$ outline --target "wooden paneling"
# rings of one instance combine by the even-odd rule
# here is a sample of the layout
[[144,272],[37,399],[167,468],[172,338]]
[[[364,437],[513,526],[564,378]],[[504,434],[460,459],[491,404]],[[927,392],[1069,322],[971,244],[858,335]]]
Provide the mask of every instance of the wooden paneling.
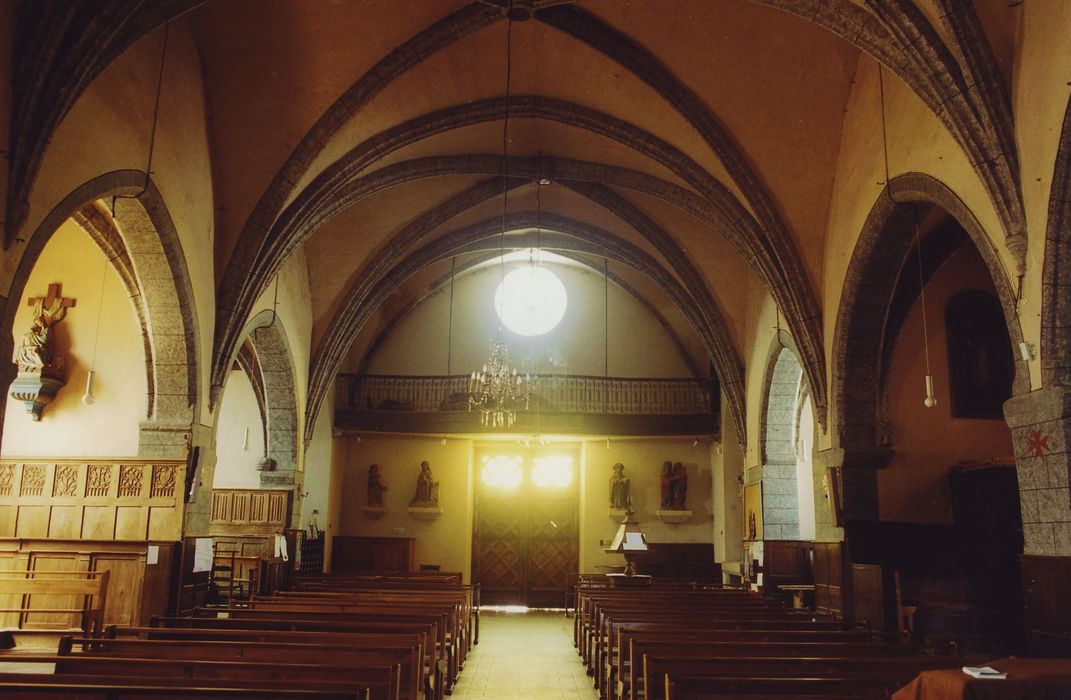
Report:
[[721,581],[721,565],[714,562],[714,549],[712,543],[674,543],[648,542],[649,549],[637,556],[640,573],[660,576],[708,581]]
[[341,573],[361,571],[412,571],[414,567],[414,538],[335,536],[332,541],[332,573]]
[[213,536],[240,535],[273,535],[286,529],[289,525],[292,491],[285,490],[215,489],[212,495],[212,511],[211,532]]
[[51,457],[30,459],[10,458],[0,460],[0,537],[113,540],[180,540],[184,512],[183,485],[185,481],[186,463],[181,460],[84,460]]
[[1023,582],[1027,636],[1031,655],[1042,656],[1071,656],[1071,598],[1068,594],[1071,589],[1071,557],[1041,556],[1023,555],[1020,560]]
[[[135,625],[147,624],[151,616],[168,614],[173,592],[171,582],[178,549],[178,542],[125,542],[109,541],[0,539],[0,571],[111,571],[111,577],[104,616],[104,624]],[[30,613],[20,622],[18,614],[0,615],[0,624],[11,627],[30,627],[40,629],[64,629],[79,624],[75,616],[64,614]],[[28,606],[37,608],[68,607],[79,602],[67,596],[34,596]],[[0,596],[0,607],[21,607],[21,601],[11,600],[12,596]],[[149,546],[157,548],[157,564],[147,564]]]
[[812,562],[813,554],[813,545],[810,541],[788,540],[765,540],[763,567],[765,589],[773,591],[778,585],[809,583],[813,582]]
[[840,619],[844,618],[844,572],[843,547],[841,542],[823,543],[813,543],[814,557],[813,569],[814,575],[816,612],[828,614]]
[[868,625],[870,629],[877,631],[897,631],[893,622],[895,615],[890,615],[892,602],[889,596],[893,592],[886,587],[886,579],[881,565],[851,563],[850,567],[851,577],[851,622],[857,625]]

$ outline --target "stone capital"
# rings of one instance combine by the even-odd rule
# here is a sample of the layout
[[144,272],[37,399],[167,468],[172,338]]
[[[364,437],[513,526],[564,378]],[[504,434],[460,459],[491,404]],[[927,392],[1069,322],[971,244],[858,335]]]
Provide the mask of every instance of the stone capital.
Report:
[[1009,427],[1013,429],[1064,419],[1071,418],[1071,387],[1057,385],[1014,396],[1004,404],[1004,414]]
[[834,448],[817,451],[814,456],[814,465],[822,468],[839,467],[847,470],[864,469],[877,469],[884,468],[892,458],[894,451],[888,446],[880,446],[872,448]]

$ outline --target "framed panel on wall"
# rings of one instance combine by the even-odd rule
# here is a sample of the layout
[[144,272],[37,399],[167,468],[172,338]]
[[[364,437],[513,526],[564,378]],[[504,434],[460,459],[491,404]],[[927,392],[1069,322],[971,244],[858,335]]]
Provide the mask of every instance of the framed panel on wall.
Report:
[[745,485],[744,490],[744,539],[753,541],[762,539],[763,535],[762,506],[762,483],[757,483]]

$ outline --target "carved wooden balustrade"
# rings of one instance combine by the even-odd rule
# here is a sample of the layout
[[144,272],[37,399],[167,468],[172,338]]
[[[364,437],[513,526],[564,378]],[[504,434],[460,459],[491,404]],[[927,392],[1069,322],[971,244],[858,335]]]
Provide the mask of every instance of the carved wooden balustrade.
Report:
[[96,459],[41,457],[0,459],[0,537],[102,540],[180,540],[183,520],[186,465],[185,460]]
[[[519,413],[515,432],[579,432],[658,434],[711,434],[717,431],[718,384],[714,379],[598,377],[575,375],[538,374],[531,377],[528,410]],[[338,374],[336,384],[336,421],[336,427],[372,430],[480,430],[475,413],[469,411],[468,376],[403,376]]]
[[288,525],[291,491],[281,490],[238,489],[214,489],[212,504],[212,534],[253,534],[264,535],[282,532]]

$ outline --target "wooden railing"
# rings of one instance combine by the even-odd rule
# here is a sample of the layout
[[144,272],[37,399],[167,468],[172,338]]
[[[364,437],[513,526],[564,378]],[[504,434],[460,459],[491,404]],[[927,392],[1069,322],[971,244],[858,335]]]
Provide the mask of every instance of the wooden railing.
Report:
[[[645,415],[691,415],[716,413],[711,396],[712,380],[603,377],[541,374],[532,376],[528,411],[551,413]],[[423,413],[467,411],[469,377],[464,375],[440,376],[406,376],[338,374],[336,386],[336,408],[357,411],[409,411]]]
[[287,527],[289,515],[290,491],[283,490],[231,489],[214,489],[212,496],[212,519],[213,531],[217,530],[216,526],[228,526],[238,528],[250,527],[259,533],[269,534],[281,531]]
[[0,459],[0,537],[113,540],[180,540],[183,522],[186,460],[98,459],[42,457]]

